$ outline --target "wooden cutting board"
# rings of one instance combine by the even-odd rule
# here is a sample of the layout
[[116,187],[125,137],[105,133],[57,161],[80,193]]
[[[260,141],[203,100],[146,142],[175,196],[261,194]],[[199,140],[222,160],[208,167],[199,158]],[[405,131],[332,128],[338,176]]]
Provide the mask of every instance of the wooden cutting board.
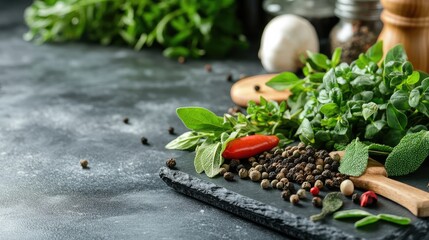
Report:
[[[424,191],[398,181],[388,178],[386,170],[383,165],[373,159],[369,159],[367,168],[363,175],[359,177],[350,177],[350,178],[356,187],[361,189],[370,190],[391,200],[401,205],[406,208],[416,216],[421,217],[429,217],[429,192]],[[333,152],[338,154],[342,157],[345,152]]]
[[[279,102],[286,100],[291,94],[290,90],[278,91],[273,89],[265,85],[265,83],[278,74],[264,74],[262,75],[257,75],[241,79],[232,86],[230,93],[233,102],[239,106],[246,107],[249,100],[253,100],[258,104],[261,96],[268,100],[271,100]],[[255,91],[255,87],[260,89]]]

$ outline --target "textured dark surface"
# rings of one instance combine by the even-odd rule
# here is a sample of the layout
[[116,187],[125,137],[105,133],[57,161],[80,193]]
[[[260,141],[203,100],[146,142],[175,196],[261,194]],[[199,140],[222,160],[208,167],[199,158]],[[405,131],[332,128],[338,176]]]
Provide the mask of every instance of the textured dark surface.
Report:
[[[365,228],[355,229],[353,225],[355,219],[342,221],[333,220],[331,216],[322,221],[315,223],[309,220],[309,216],[319,213],[321,210],[313,207],[309,196],[296,206],[294,206],[280,198],[280,190],[262,190],[259,185],[248,180],[241,180],[236,176],[234,182],[228,182],[220,177],[209,179],[203,174],[197,174],[194,169],[193,162],[194,155],[190,154],[178,159],[177,169],[171,170],[165,167],[160,170],[160,177],[170,186],[180,192],[228,211],[291,236],[303,239],[362,239],[425,239],[429,237],[429,223],[428,219],[417,218],[405,209],[387,199],[380,197],[376,208],[364,209],[374,214],[386,213],[409,217],[413,223],[408,226],[400,226],[381,221]],[[429,163],[422,168],[412,178],[402,178],[403,181],[416,187],[427,188],[420,183],[427,181],[427,172],[429,172]],[[352,203],[351,199],[345,197],[343,209],[360,209],[358,205]],[[320,195],[325,197],[326,191],[322,191]],[[296,184],[296,189],[300,188]]]
[[[281,239],[283,235],[176,192],[164,184],[157,174],[169,157],[182,155],[184,153],[164,150],[164,145],[175,137],[167,133],[168,126],[174,126],[179,134],[185,130],[175,115],[175,107],[187,105],[205,106],[220,114],[232,106],[229,96],[230,83],[225,80],[229,72],[237,79],[241,73],[254,74],[263,71],[254,52],[249,58],[221,61],[204,60],[190,61],[185,65],[163,58],[158,50],[135,52],[131,49],[118,47],[106,47],[84,44],[57,44],[37,46],[22,40],[22,34],[27,30],[22,23],[22,13],[26,2],[1,0],[0,6],[0,239],[223,239]],[[78,161],[83,158],[89,159],[90,170],[82,170]],[[149,140],[150,146],[143,146],[139,140],[144,134]],[[203,68],[207,62],[213,65],[213,73],[207,73]],[[129,117],[131,125],[127,125],[122,122],[123,117]]]

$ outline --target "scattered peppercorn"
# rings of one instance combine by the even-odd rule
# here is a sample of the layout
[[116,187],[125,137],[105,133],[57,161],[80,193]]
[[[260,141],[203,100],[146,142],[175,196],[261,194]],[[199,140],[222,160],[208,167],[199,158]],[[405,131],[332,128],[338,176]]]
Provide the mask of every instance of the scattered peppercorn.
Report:
[[307,190],[307,191],[311,189],[311,184],[308,182],[303,182],[301,186],[301,188]]
[[261,182],[261,187],[264,189],[268,189],[270,186],[270,181],[267,179],[263,179]]
[[314,196],[318,196],[319,192],[320,191],[318,187],[313,187],[310,189],[310,193]]
[[229,171],[230,167],[228,164],[222,164],[221,167],[222,168],[226,169],[226,171]]
[[221,167],[219,171],[219,174],[222,175],[228,171],[226,169]]
[[258,92],[260,91],[260,86],[259,85],[255,85],[254,88],[255,91]]
[[276,188],[280,190],[282,190],[284,187],[284,183],[283,182],[279,182],[276,184]]
[[285,201],[289,201],[290,200],[291,192],[288,190],[284,190],[283,192],[282,190],[281,196]]
[[352,196],[352,200],[355,204],[359,204],[360,202],[360,197],[358,193],[354,193]]
[[261,173],[258,171],[254,170],[250,172],[249,175],[250,179],[253,181],[259,181],[261,177]]
[[319,197],[313,197],[312,202],[313,206],[318,208],[322,207],[323,203],[322,199]]
[[248,170],[244,168],[241,168],[239,171],[239,176],[242,180],[243,179],[247,178],[249,174],[248,175]]
[[320,180],[316,180],[314,186],[318,188],[320,191],[322,189],[324,185],[322,181]]
[[175,135],[175,129],[173,127],[169,127],[168,129],[168,133],[171,135]]
[[327,179],[326,178],[325,183],[324,185],[329,189],[333,189],[334,187],[334,183],[332,179]]
[[276,179],[275,179],[271,181],[271,186],[272,188],[276,188],[276,186],[279,181]]
[[354,190],[354,185],[352,181],[347,179],[347,180],[342,181],[342,183],[340,185],[340,190],[343,195],[347,196],[351,196],[353,194]]
[[212,72],[212,65],[208,64],[206,64],[205,67],[205,71],[208,72]]
[[149,145],[148,140],[146,137],[142,137],[141,139],[141,143],[144,145]]
[[82,159],[81,161],[80,159],[80,164],[83,169],[85,169],[89,168],[88,165],[89,164],[88,160],[84,159]]
[[232,172],[225,172],[223,176],[225,180],[229,181],[233,181],[234,175]]
[[123,119],[123,123],[128,124],[129,124],[129,119],[130,118],[126,117]]
[[178,61],[180,64],[184,64],[186,62],[186,58],[182,56],[181,55],[178,59]]
[[306,198],[306,190],[304,189],[300,189],[297,191],[297,195],[298,195],[300,199]]
[[231,73],[230,73],[226,76],[226,80],[229,82],[232,82],[233,81],[233,77]]
[[268,181],[269,174],[266,172],[262,172],[261,177],[263,179],[267,179]]
[[296,194],[294,194],[290,196],[290,202],[294,205],[298,204],[299,202],[299,196]]
[[171,158],[167,160],[166,163],[167,167],[171,169],[175,167],[176,165],[176,160],[173,158]]

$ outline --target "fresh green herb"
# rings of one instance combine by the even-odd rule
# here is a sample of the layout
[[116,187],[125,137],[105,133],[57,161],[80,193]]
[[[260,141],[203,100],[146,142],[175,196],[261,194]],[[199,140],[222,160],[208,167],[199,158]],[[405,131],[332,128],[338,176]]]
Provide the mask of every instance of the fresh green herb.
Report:
[[424,130],[417,133],[412,133],[407,135],[403,137],[398,145],[394,147],[392,153],[387,157],[385,165],[387,172],[389,176],[394,176],[405,175],[414,171],[417,170],[424,161],[429,155],[429,132]]
[[[266,84],[277,90],[290,89],[293,94],[288,100],[288,109],[284,114],[297,117],[291,119],[298,127],[295,131],[296,136],[301,140],[316,147],[343,149],[345,145],[350,144],[345,148],[346,156],[341,162],[340,171],[349,175],[360,176],[366,168],[368,155],[390,155],[387,167],[389,174],[400,175],[407,174],[417,169],[428,155],[429,137],[422,133],[412,140],[416,147],[411,150],[405,152],[406,147],[400,147],[410,141],[406,137],[404,144],[398,145],[403,138],[409,134],[423,131],[427,132],[429,125],[429,79],[428,74],[414,70],[401,45],[396,46],[389,51],[383,60],[382,42],[378,42],[351,64],[339,63],[338,59],[341,52],[337,49],[330,60],[322,54],[308,53],[308,58],[303,69],[304,78],[300,79],[294,74],[288,73],[283,73],[272,79]],[[407,167],[402,167],[408,159],[417,159]],[[422,147],[419,151],[415,151],[417,146]],[[407,158],[398,159],[406,154]],[[352,139],[361,139],[363,143]]]
[[198,107],[185,107],[177,109],[177,114],[184,124],[190,131],[181,135],[166,145],[167,149],[190,150],[195,149],[196,153],[194,160],[195,169],[199,173],[205,172],[208,177],[215,177],[220,171],[220,167],[224,161],[222,154],[229,142],[240,137],[255,134],[264,134],[277,135],[280,139],[280,145],[285,145],[291,142],[292,133],[286,128],[288,119],[283,118],[286,108],[286,103],[279,104],[275,102],[269,102],[262,98],[260,99],[261,104],[257,106],[254,102],[250,102],[247,110],[248,115],[237,113],[236,117],[225,113],[223,118],[206,109]]
[[158,44],[164,48],[164,55],[168,57],[198,57],[205,55],[218,57],[224,56],[233,49],[242,47],[246,45],[244,37],[241,33],[239,24],[235,14],[235,1],[231,0],[208,1],[189,0],[185,1],[175,0],[160,1],[150,0],[145,1],[125,0],[121,1],[115,0],[36,0],[25,12],[25,20],[30,30],[23,36],[27,40],[33,40],[37,43],[52,42],[60,42],[78,40],[85,40],[95,42],[99,42],[104,45],[115,43],[123,43],[130,45],[139,50],[145,46],[149,47]]
[[365,170],[367,166],[369,154],[368,153],[368,146],[362,143],[358,139],[354,139],[345,149],[345,154],[340,165],[339,170],[341,172],[347,174],[351,176],[360,176]]
[[332,192],[327,194],[323,200],[323,205],[322,210],[320,214],[313,215],[309,218],[313,221],[317,221],[321,220],[327,216],[329,214],[333,213],[342,207],[343,204],[342,195],[340,192]]
[[363,218],[355,223],[356,228],[365,226],[376,222],[380,220],[384,220],[390,222],[401,225],[407,225],[411,223],[411,219],[409,218],[394,215],[388,214],[384,214],[372,215],[372,214],[362,210],[356,209],[352,209],[354,210],[347,210],[336,212],[334,215],[334,219],[356,218]]

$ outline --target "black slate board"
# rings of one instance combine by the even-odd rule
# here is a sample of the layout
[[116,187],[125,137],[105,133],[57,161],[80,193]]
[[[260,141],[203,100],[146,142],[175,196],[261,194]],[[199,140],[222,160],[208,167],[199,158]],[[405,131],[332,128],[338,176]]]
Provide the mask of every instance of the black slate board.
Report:
[[[163,167],[160,171],[160,176],[165,183],[177,191],[252,221],[283,233],[288,236],[303,239],[313,238],[318,239],[429,239],[429,218],[417,218],[404,208],[387,199],[380,196],[378,205],[374,208],[364,209],[374,214],[387,213],[409,217],[413,220],[410,226],[400,226],[385,222],[380,222],[361,229],[355,229],[353,225],[355,220],[338,221],[328,217],[320,222],[311,222],[308,217],[321,211],[312,206],[310,195],[306,200],[300,201],[300,205],[294,206],[280,197],[280,190],[262,190],[258,184],[247,180],[241,180],[236,176],[234,182],[228,182],[220,177],[211,179],[203,174],[197,174],[194,169],[193,162],[194,154],[189,154],[177,160],[177,166],[174,170]],[[428,179],[429,166],[426,165],[410,178],[399,178],[403,182],[425,190]],[[342,210],[361,208],[345,197]],[[325,196],[327,192],[323,190],[320,195]]]

